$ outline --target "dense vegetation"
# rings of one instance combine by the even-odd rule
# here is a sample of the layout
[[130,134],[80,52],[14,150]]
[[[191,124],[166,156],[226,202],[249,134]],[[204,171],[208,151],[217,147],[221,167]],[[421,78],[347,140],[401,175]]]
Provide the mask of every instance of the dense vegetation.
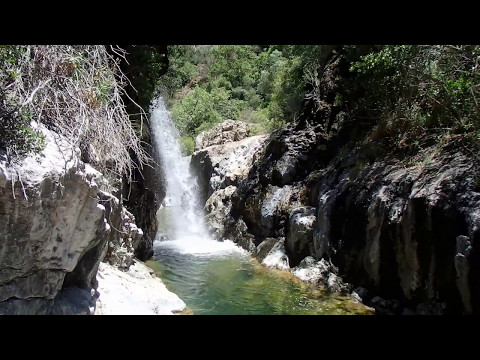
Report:
[[[170,67],[166,75],[160,81],[161,86],[170,94],[170,105],[173,117],[182,133],[185,153],[191,152],[193,148],[193,138],[200,132],[227,118],[246,121],[254,124],[253,133],[268,132],[294,119],[306,98],[316,102],[316,108],[322,108],[327,103],[352,120],[361,119],[370,121],[372,131],[371,140],[383,138],[400,147],[419,150],[422,146],[457,136],[468,146],[479,143],[480,137],[479,105],[480,85],[479,64],[480,46],[418,45],[378,45],[358,46],[340,45],[334,46],[316,45],[219,45],[215,46],[169,46]],[[340,58],[344,71],[340,74],[330,76],[324,65],[334,57]],[[322,88],[320,78],[325,83],[340,83],[333,98],[325,98],[326,89]]]
[[[120,62],[120,66],[122,71],[129,80],[129,85],[125,89],[125,95],[123,96],[126,106],[126,110],[134,123],[141,123],[146,112],[147,116],[151,100],[156,96],[156,90],[157,82],[166,71],[168,66],[167,49],[167,45],[126,45],[121,47],[126,51],[123,55],[112,53]],[[150,142],[149,126],[144,126],[140,135],[143,141]],[[144,113],[139,111],[139,106],[143,109]]]
[[254,124],[252,133],[265,133],[277,128],[291,119],[300,108],[307,84],[315,74],[315,65],[324,46],[307,46],[273,45],[269,46],[251,45],[224,45],[204,46],[169,46],[169,70],[160,82],[162,87],[170,96],[170,104],[172,115],[178,126],[182,135],[186,153],[193,151],[193,138],[199,133],[228,118],[245,121]]
[[361,48],[351,46],[343,48],[351,64],[350,71],[356,75],[349,83],[362,90],[362,95],[358,100],[358,109],[371,118],[377,120],[374,128],[376,136],[389,137],[394,145],[403,145],[417,150],[423,146],[436,141],[442,141],[456,135],[467,146],[477,146],[480,139],[480,46],[465,45],[461,46],[437,45],[422,46],[408,45],[396,45],[392,46],[377,46]]

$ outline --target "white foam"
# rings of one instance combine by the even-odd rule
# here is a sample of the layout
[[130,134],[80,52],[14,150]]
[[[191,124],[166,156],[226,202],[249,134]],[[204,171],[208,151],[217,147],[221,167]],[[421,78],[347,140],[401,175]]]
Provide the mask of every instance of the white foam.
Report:
[[163,203],[168,206],[172,206],[173,217],[175,228],[175,232],[178,239],[196,233],[201,234],[205,237],[208,236],[203,219],[203,206],[201,206],[198,197],[198,187],[195,177],[190,172],[190,157],[183,157],[180,148],[180,135],[165,105],[163,98],[159,97],[153,101],[150,109],[151,115],[151,122],[154,144],[161,161],[160,161],[166,181],[166,195]]
[[157,241],[153,244],[159,248],[167,248],[181,254],[204,255],[219,255],[242,254],[248,254],[245,250],[239,247],[229,240],[221,241],[217,241],[194,236],[187,236],[177,240]]

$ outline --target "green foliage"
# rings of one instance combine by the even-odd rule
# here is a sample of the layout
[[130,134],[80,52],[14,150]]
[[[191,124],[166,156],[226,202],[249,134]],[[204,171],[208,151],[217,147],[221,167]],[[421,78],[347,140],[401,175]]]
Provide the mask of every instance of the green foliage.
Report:
[[252,133],[267,133],[292,120],[294,115],[299,109],[305,93],[305,89],[309,80],[306,73],[315,69],[317,57],[321,52],[321,46],[296,45],[284,46],[231,45],[197,46],[178,46],[169,46],[169,71],[160,81],[163,87],[171,96],[170,104],[172,115],[178,126],[182,135],[195,136],[199,133],[226,119],[242,120],[254,124]]
[[45,136],[40,132],[30,126],[31,116],[29,112],[16,106],[8,106],[3,98],[0,113],[0,147],[18,156],[40,153],[45,148]]
[[174,105],[171,112],[182,135],[186,135],[195,136],[198,132],[198,128],[203,124],[213,125],[221,121],[221,116],[215,108],[214,98],[212,94],[200,87],[196,87],[196,88]]
[[255,65],[257,56],[252,46],[246,45],[220,45],[212,47],[211,51],[211,55],[213,59],[210,69],[210,76],[214,78],[216,77],[223,76],[231,85],[233,89],[239,87],[241,88],[248,87],[258,81],[259,74],[258,67]]
[[195,143],[193,137],[189,136],[184,136],[182,137],[181,138],[181,151],[183,156],[186,156],[194,152]]
[[19,63],[25,52],[24,47],[13,45],[0,45],[0,147],[18,156],[27,155],[33,153],[39,153],[45,146],[45,136],[30,126],[31,118],[31,114],[26,108],[22,108],[16,99],[7,96],[6,90],[15,80],[20,75],[19,70]]
[[[122,70],[128,78],[132,86],[126,88],[128,96],[124,98],[128,112],[134,127],[138,132],[141,127],[145,133],[137,134],[144,138],[149,136],[147,126],[140,126],[141,118],[137,104],[148,114],[150,103],[154,96],[157,89],[158,79],[167,71],[167,58],[166,56],[167,50],[166,46],[160,45],[129,45],[124,48],[127,52],[126,59],[128,63],[124,61],[121,64]],[[107,86],[100,89],[100,94],[107,94],[109,89]]]
[[372,47],[359,56],[352,47],[348,49],[351,62],[350,71],[356,75],[357,86],[363,87],[365,96],[358,101],[360,106],[387,124],[388,133],[405,138],[415,149],[420,147],[418,136],[428,129],[444,132],[462,133],[475,132],[480,129],[479,115],[480,91],[480,47],[469,45],[456,46],[442,45],[389,45]]
[[188,84],[189,81],[197,75],[197,68],[193,62],[193,51],[191,47],[179,45],[172,45],[168,47],[169,60],[168,75],[162,79],[164,87],[171,92]]

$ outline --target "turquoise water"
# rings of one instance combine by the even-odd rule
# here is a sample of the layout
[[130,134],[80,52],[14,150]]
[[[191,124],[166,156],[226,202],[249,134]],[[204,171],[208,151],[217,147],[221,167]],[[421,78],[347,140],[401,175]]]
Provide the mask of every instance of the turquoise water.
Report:
[[[287,272],[266,268],[232,243],[190,238],[171,241],[155,242],[155,256],[148,263],[157,273],[169,290],[177,294],[195,314],[202,315],[269,315],[292,314],[302,315],[311,314],[369,314],[368,308],[353,302],[347,297],[327,295],[317,287],[300,281]],[[159,213],[164,229],[168,230],[169,219],[168,208],[164,208]]]

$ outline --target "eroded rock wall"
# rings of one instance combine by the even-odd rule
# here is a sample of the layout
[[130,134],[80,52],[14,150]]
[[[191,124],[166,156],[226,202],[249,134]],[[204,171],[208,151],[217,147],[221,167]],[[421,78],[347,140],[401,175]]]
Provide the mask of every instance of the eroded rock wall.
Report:
[[332,289],[342,289],[328,273],[328,268],[356,287],[355,291],[364,302],[376,308],[378,313],[396,314],[407,313],[434,314],[455,313],[480,314],[480,293],[478,289],[480,274],[479,240],[480,236],[480,198],[477,169],[470,153],[452,142],[427,148],[421,152],[398,158],[391,153],[377,154],[378,146],[374,143],[354,145],[355,134],[359,133],[359,126],[337,120],[326,137],[324,124],[308,121],[304,118],[273,133],[268,139],[264,139],[240,176],[232,184],[219,164],[226,163],[235,169],[235,148],[241,141],[200,149],[192,158],[193,166],[201,172],[207,201],[206,210],[216,236],[233,240],[263,260],[273,248],[269,262],[275,258],[280,267],[295,267],[292,272],[322,274],[323,283],[332,282]]
[[95,303],[96,273],[100,262],[106,255],[106,260],[119,267],[128,267],[133,257],[135,245],[142,236],[142,231],[136,226],[134,217],[120,204],[119,199],[107,192],[107,182],[100,173],[80,160],[80,151],[72,147],[64,139],[42,127],[42,131],[46,137],[46,149],[36,156],[31,156],[12,164],[5,154],[0,154],[0,314],[92,313]]

